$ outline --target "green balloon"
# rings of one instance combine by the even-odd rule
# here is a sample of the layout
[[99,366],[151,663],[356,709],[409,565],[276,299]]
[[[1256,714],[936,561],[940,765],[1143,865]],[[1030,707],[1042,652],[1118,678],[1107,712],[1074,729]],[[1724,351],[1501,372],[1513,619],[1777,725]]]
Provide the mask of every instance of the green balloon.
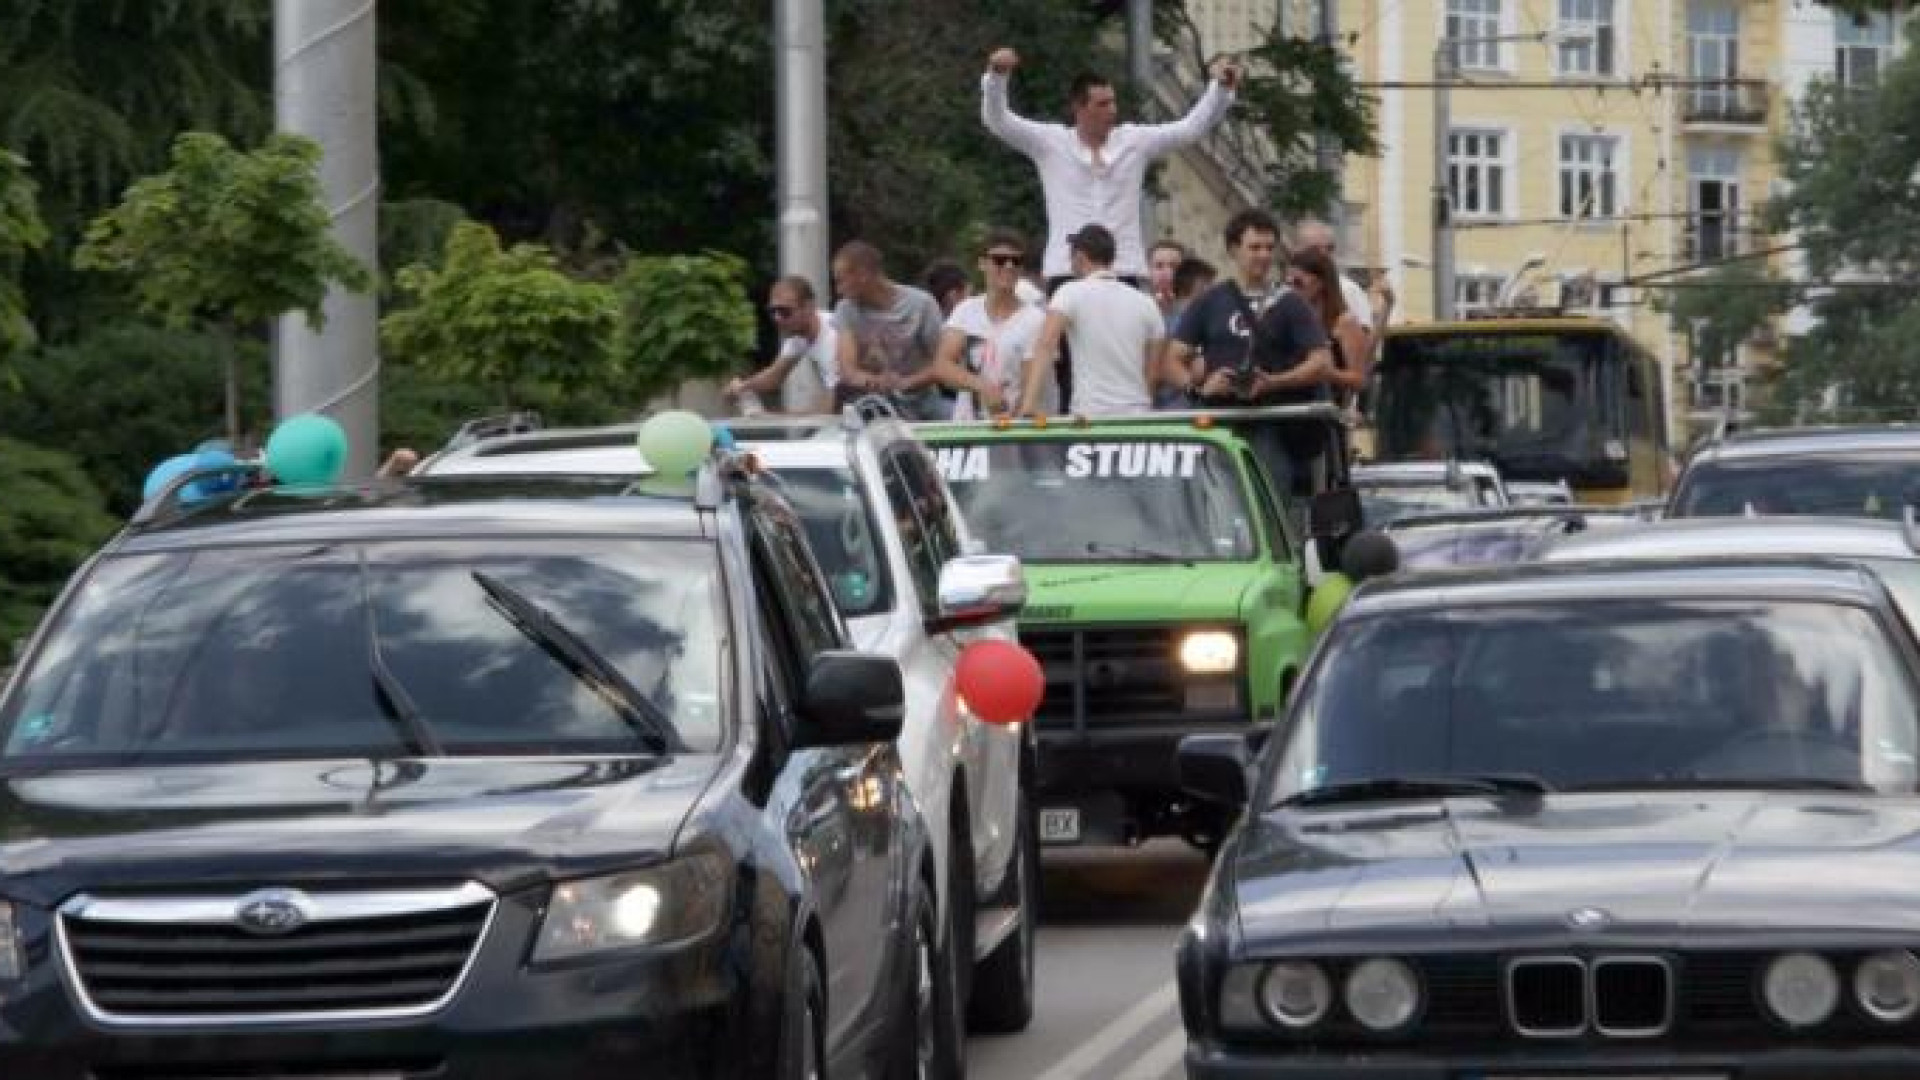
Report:
[[712,426],[697,413],[681,410],[656,413],[643,423],[638,433],[637,444],[639,451],[657,478],[672,483],[683,482],[695,472],[711,452],[714,442]]
[[289,417],[270,434],[265,449],[266,466],[279,484],[290,486],[314,486],[332,484],[338,477],[348,457],[348,440],[340,425],[328,417],[313,412]]
[[1319,584],[1313,588],[1306,606],[1306,624],[1311,634],[1318,636],[1340,611],[1355,586],[1345,574],[1333,572],[1324,576]]

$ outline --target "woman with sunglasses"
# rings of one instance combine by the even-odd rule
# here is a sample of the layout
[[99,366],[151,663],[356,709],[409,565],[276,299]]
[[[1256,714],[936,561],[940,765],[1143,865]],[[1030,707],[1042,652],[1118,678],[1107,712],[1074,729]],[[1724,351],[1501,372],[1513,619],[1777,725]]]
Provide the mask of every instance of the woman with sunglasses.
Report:
[[987,236],[979,258],[979,268],[986,285],[984,293],[959,301],[946,322],[934,364],[938,382],[963,392],[955,406],[953,418],[958,421],[977,419],[1017,409],[1025,365],[1045,321],[1045,311],[1019,296],[1026,249],[1024,238],[1013,230],[995,229]]
[[1349,403],[1366,384],[1371,368],[1368,332],[1364,325],[1345,305],[1338,270],[1330,258],[1318,249],[1307,248],[1294,252],[1288,259],[1286,281],[1288,287],[1300,295],[1320,318],[1330,344],[1334,370],[1327,382],[1342,405]]

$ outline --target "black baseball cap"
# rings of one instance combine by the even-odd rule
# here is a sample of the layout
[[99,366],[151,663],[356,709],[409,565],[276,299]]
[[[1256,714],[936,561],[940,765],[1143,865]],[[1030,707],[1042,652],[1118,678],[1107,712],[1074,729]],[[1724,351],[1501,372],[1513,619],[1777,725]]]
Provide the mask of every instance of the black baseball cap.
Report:
[[1067,238],[1070,249],[1079,251],[1098,265],[1111,265],[1116,256],[1116,244],[1113,234],[1105,227],[1096,223],[1088,223]]

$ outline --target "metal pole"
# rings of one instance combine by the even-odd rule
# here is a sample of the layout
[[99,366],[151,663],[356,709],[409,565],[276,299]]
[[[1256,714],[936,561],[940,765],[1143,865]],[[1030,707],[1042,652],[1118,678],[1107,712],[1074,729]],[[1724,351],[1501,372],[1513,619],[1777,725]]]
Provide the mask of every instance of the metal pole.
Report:
[[776,139],[779,215],[779,261],[781,274],[802,274],[812,282],[825,307],[830,305],[827,167],[824,18],[822,0],[774,0],[776,81]]
[[[1126,12],[1127,26],[1127,53],[1128,75],[1138,107],[1144,108],[1153,99],[1151,47],[1153,39],[1152,14],[1152,0],[1127,0]],[[1155,208],[1153,198],[1141,198],[1139,205],[1141,235],[1149,245],[1158,238]]]
[[1454,76],[1454,46],[1451,39],[1442,37],[1434,52],[1432,220],[1433,289],[1432,318],[1437,322],[1454,318],[1454,238],[1447,175],[1450,121],[1450,86]]
[[[324,150],[318,178],[335,239],[371,270],[377,270],[377,215],[380,190],[376,124],[376,0],[274,0],[274,78],[276,129],[314,138]],[[308,411],[331,415],[347,433],[350,449],[345,476],[362,477],[372,474],[379,456],[377,297],[372,292],[356,294],[334,288],[324,301],[325,329],[316,333],[301,313],[284,316],[276,321],[274,347],[274,404],[277,419]]]
[[[1323,132],[1316,134],[1318,167],[1333,178],[1333,196],[1325,209],[1326,219],[1335,236],[1339,252],[1353,252],[1355,248],[1347,234],[1347,221],[1343,171],[1343,154],[1330,136]],[[1327,48],[1334,48],[1338,39],[1338,0],[1319,0],[1317,37]]]

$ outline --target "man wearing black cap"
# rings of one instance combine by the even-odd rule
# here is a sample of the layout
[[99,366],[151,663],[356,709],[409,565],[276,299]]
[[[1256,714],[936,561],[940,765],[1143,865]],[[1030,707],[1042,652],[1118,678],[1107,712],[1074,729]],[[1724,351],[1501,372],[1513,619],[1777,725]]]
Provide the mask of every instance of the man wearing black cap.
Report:
[[[1086,224],[1067,239],[1075,280],[1063,284],[1049,301],[1047,318],[1027,367],[1022,403],[1039,402],[1045,379],[1050,378],[1063,338],[1072,354],[1075,373],[1066,411],[1076,415],[1091,416],[1148,411],[1165,340],[1164,319],[1151,297],[1117,278],[1112,269],[1117,244],[1111,231],[1098,224]],[[1022,410],[1033,415],[1034,407],[1023,403]]]

